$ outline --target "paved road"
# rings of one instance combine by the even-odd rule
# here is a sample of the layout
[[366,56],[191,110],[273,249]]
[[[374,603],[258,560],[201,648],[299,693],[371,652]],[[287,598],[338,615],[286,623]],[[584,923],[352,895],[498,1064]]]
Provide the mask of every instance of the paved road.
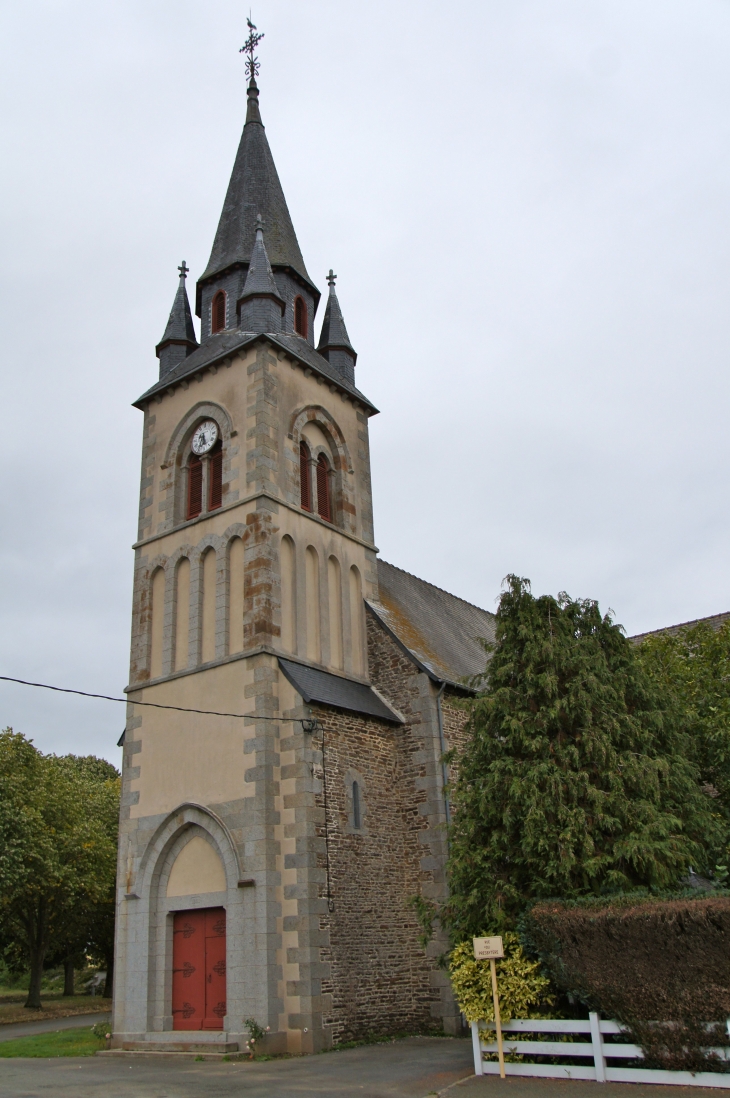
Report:
[[59,1030],[86,1026],[90,1027],[98,1022],[107,1021],[111,1018],[111,1013],[93,1013],[57,1018],[49,1018],[26,1022],[0,1025],[0,1041],[8,1040],[48,1032],[55,1032]]
[[[114,1058],[0,1059],[0,1098],[123,1098],[305,1098],[316,1096],[346,1098],[424,1098],[473,1073],[471,1041],[455,1039],[411,1038],[385,1045],[368,1046],[339,1052],[265,1062],[228,1063],[139,1059]],[[457,1087],[454,1096],[461,1098]]]

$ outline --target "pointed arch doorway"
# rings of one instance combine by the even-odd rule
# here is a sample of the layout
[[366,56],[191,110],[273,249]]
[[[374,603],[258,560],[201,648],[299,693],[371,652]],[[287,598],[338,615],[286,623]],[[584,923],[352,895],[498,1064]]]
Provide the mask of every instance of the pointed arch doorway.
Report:
[[173,965],[172,998],[173,1028],[177,1030],[222,1030],[226,1009],[226,910],[221,907],[177,912],[173,916]]

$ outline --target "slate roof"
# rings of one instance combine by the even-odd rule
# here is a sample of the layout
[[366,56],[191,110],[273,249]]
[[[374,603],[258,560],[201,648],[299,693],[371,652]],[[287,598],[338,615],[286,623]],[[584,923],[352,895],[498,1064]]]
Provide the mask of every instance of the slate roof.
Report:
[[274,298],[283,303],[274,278],[263,236],[262,221],[257,219],[256,228],[256,237],[251,255],[251,259],[246,278],[242,295],[242,299],[259,295],[267,295]]
[[318,299],[319,293],[308,275],[259,112],[258,89],[252,80],[248,90],[247,115],[209,261],[198,285],[236,264],[248,264],[254,243],[257,214],[261,214],[266,227],[268,256],[272,265],[291,268],[311,286]]
[[395,723],[404,723],[402,718],[368,685],[326,672],[280,657],[278,661],[282,672],[306,703],[322,703],[353,712],[374,716]]
[[158,348],[169,341],[186,342],[196,347],[198,344],[187,293],[185,275],[181,275],[178,287],[166,328]]
[[353,358],[357,357],[348,335],[335,289],[334,279],[329,282],[330,289],[319,341],[317,350],[321,352],[330,348],[347,349],[352,352]]
[[356,399],[374,415],[379,411],[365,396],[303,338],[290,333],[263,333],[244,332],[239,329],[231,329],[211,336],[203,344],[152,386],[132,404],[139,407],[158,392],[165,391],[168,387],[206,367],[220,362],[260,339],[265,338],[286,353]]
[[714,631],[718,631],[724,624],[730,620],[730,611],[699,619],[695,619],[690,621],[632,636],[630,640],[635,643],[640,643],[648,637],[653,636],[664,635],[675,636],[700,624],[706,624],[711,627]]
[[366,602],[370,610],[421,668],[435,680],[462,686],[464,678],[484,672],[487,658],[479,638],[493,642],[495,637],[495,615],[461,599],[384,561],[378,559],[378,572],[380,602]]

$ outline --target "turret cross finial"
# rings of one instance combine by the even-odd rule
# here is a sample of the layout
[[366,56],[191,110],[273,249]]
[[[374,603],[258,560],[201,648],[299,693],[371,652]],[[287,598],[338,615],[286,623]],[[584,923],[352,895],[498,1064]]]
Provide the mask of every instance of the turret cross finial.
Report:
[[257,29],[251,20],[251,13],[247,19],[247,25],[249,29],[249,35],[244,45],[239,51],[247,54],[245,70],[249,80],[254,82],[260,67],[258,59],[255,55],[255,50],[257,45],[264,36],[264,33],[256,33]]
[[189,269],[187,266],[185,261],[183,260],[181,265],[178,268],[180,275],[181,279],[186,279]]
[[333,291],[335,286],[335,281],[337,277],[333,272],[334,271],[330,268],[327,278],[328,284]]

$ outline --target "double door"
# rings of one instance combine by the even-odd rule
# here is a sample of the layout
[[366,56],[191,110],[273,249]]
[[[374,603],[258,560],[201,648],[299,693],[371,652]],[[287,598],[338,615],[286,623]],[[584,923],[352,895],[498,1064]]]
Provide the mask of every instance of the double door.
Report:
[[173,966],[172,999],[173,1026],[174,1030],[221,1030],[226,1012],[226,914],[223,908],[175,912],[173,927]]

